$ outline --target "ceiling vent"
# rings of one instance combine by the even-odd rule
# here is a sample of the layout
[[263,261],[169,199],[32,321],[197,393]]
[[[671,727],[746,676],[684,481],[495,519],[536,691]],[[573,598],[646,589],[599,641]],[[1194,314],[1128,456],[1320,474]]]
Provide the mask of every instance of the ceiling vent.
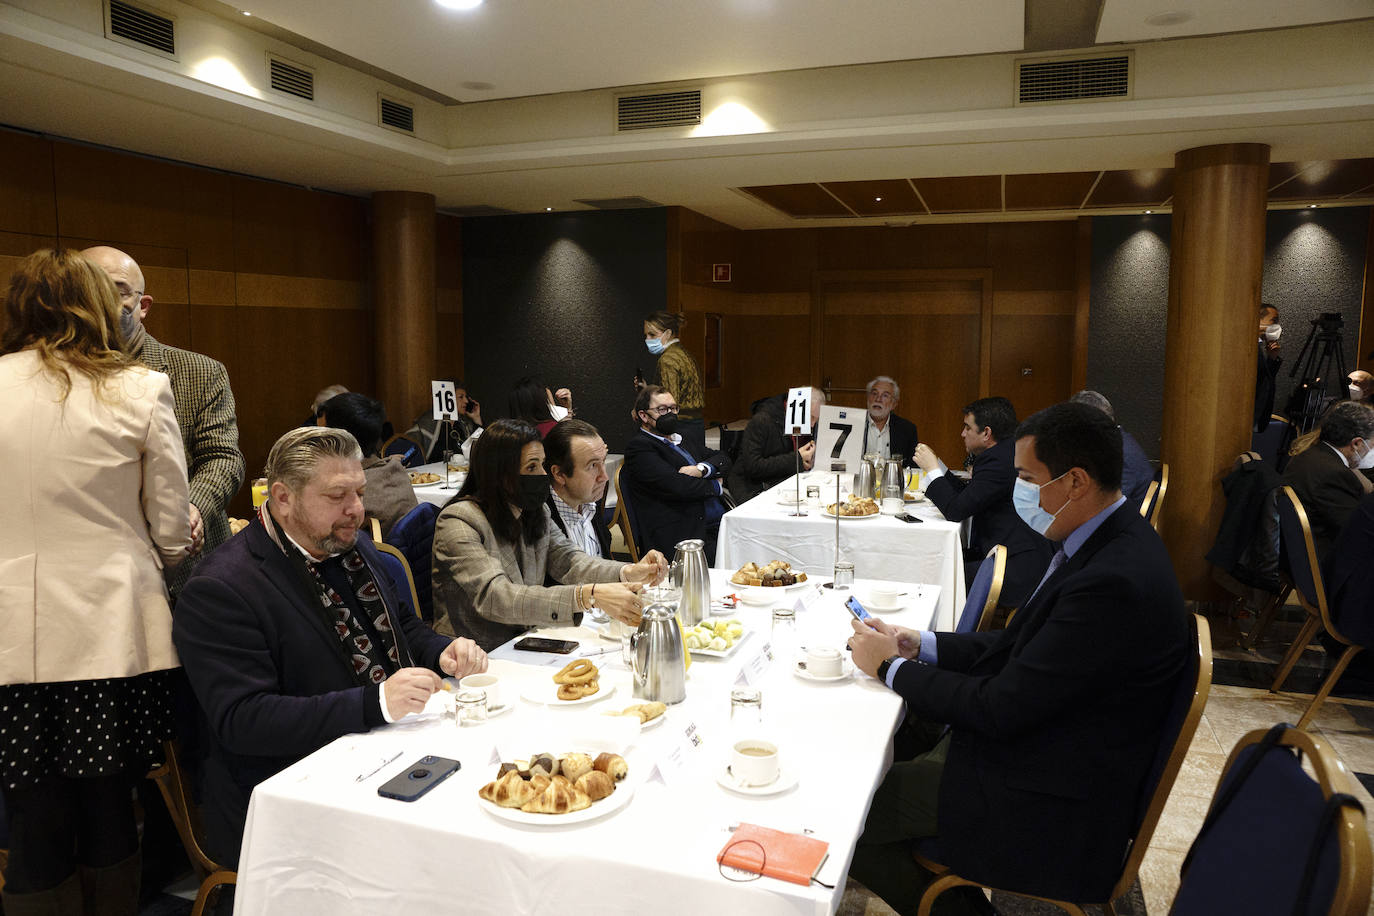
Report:
[[412,106],[396,100],[379,95],[379,122],[382,126],[409,133],[414,133],[414,110]]
[[639,196],[600,199],[577,199],[576,202],[593,208],[605,210],[616,210],[646,208],[657,208],[665,205]]
[[1131,91],[1131,54],[1117,55],[1055,59],[1030,59],[1017,62],[1017,104],[1129,98]]
[[107,37],[173,57],[175,52],[174,20],[167,15],[120,0],[108,0],[106,7],[106,31]]
[[701,90],[691,90],[639,95],[617,96],[617,130],[622,131],[657,128],[700,125],[701,121]]
[[269,84],[272,89],[310,101],[314,101],[314,72],[309,68],[268,53]]
[[442,208],[442,212],[450,215],[467,218],[491,216],[513,215],[517,211],[488,205],[469,205],[471,206],[449,207]]

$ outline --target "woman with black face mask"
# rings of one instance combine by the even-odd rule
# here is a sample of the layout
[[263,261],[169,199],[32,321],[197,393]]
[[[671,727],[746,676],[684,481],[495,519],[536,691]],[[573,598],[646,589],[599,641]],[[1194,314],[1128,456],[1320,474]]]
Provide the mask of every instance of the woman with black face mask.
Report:
[[[484,650],[491,650],[532,627],[572,627],[580,625],[583,613],[595,606],[626,625],[638,626],[643,605],[639,593],[643,586],[661,581],[668,566],[662,554],[651,550],[637,565],[595,558],[576,548],[549,518],[550,481],[544,469],[544,450],[537,428],[522,420],[500,420],[490,425],[472,447],[469,474],[456,497],[446,505],[436,522],[432,576],[436,631],[472,637]],[[548,578],[560,584],[545,587]]]

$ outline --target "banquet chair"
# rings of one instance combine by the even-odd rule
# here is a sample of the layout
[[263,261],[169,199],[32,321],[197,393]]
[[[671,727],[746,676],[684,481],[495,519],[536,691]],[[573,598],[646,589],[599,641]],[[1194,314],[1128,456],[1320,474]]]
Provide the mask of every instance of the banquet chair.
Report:
[[1154,498],[1158,490],[1158,481],[1152,480],[1149,485],[1139,507],[1139,515],[1148,521]]
[[1005,545],[998,544],[991,549],[979,566],[978,571],[968,589],[966,603],[954,630],[958,633],[981,632],[989,629],[994,612],[998,605],[1005,571],[1007,552]]
[[423,449],[416,443],[398,433],[384,443],[381,450],[382,456],[401,455],[404,467],[411,468],[425,463]]
[[433,543],[437,518],[441,508],[426,502],[420,502],[393,525],[387,535],[386,542],[398,549],[405,558],[412,574],[421,618],[428,622],[433,620],[432,584]]
[[156,782],[190,861],[200,881],[199,891],[191,911],[191,916],[201,916],[213,892],[223,886],[236,884],[237,872],[220,866],[204,851],[199,838],[199,813],[192,800],[190,781],[181,763],[177,742],[166,739],[164,745],[164,762],[149,772],[148,777]]
[[[1353,779],[1323,740],[1283,723],[1242,736],[1229,756],[1205,820],[1184,861],[1180,881],[1170,912],[1174,916],[1200,916],[1218,913],[1294,913],[1365,914],[1371,892],[1371,853],[1363,809],[1354,795]],[[1304,771],[1305,756],[1316,778]]]
[[628,553],[632,562],[639,562],[640,556],[633,530],[635,526],[633,516],[620,481],[624,466],[623,463],[615,469],[614,485],[617,498],[616,510],[610,524],[619,526]]
[[1281,458],[1286,458],[1285,449],[1292,427],[1288,419],[1273,413],[1265,431],[1253,433],[1250,449],[1281,472]]
[[1293,589],[1307,615],[1294,641],[1282,661],[1270,690],[1278,692],[1303,652],[1319,630],[1324,629],[1331,638],[1345,647],[1335,665],[1327,675],[1297,725],[1299,729],[1305,729],[1353,658],[1364,647],[1341,633],[1335,625],[1328,605],[1325,587],[1307,515],[1299,497],[1291,487],[1283,486],[1278,501],[1282,548],[1288,560],[1288,572]]
[[1163,462],[1142,503],[1141,514],[1158,533],[1163,503],[1168,489],[1169,467],[1167,463]]
[[416,616],[423,620],[415,583],[409,563],[399,549],[392,545],[379,542],[375,545],[381,556],[382,563],[384,568],[398,586],[404,584],[408,589],[411,606]]
[[[1190,614],[1190,632],[1194,649],[1184,676],[1180,676],[1166,719],[1162,737],[1138,802],[1136,830],[1124,859],[1121,873],[1106,899],[1075,902],[1056,900],[1018,892],[1015,888],[993,888],[989,889],[1045,901],[1066,910],[1072,916],[1086,916],[1083,906],[1097,905],[1109,916],[1116,916],[1114,902],[1131,890],[1137,879],[1139,869],[1205,707],[1211,684],[1212,652],[1209,625],[1204,617]],[[928,916],[937,897],[945,891],[958,886],[987,887],[981,883],[961,877],[936,860],[939,850],[939,837],[920,841],[914,854],[916,863],[934,874],[919,902],[918,916]]]

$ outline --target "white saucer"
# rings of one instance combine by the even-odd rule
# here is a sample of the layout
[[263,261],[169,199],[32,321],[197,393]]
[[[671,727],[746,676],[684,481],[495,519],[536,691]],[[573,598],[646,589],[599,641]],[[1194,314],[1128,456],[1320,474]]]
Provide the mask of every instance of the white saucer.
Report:
[[907,606],[907,602],[899,599],[898,602],[892,605],[881,605],[874,603],[871,598],[862,602],[865,609],[877,613],[892,613],[903,610]]
[[833,676],[817,676],[802,667],[803,660],[799,660],[793,664],[793,673],[798,677],[804,680],[820,683],[830,683],[849,679],[853,675],[854,668],[851,662],[847,659],[842,662],[842,670],[840,674]]
[[728,790],[739,794],[758,797],[779,794],[795,787],[799,782],[799,776],[795,770],[780,766],[777,779],[767,785],[746,787],[736,784],[731,777],[730,768],[727,764],[717,771],[717,783]]
[[558,699],[556,695],[559,685],[550,683],[546,686],[542,684],[528,684],[521,694],[522,698],[530,702],[552,708],[562,708],[589,704],[599,702],[613,695],[616,691],[616,685],[604,686],[595,694],[568,701]]

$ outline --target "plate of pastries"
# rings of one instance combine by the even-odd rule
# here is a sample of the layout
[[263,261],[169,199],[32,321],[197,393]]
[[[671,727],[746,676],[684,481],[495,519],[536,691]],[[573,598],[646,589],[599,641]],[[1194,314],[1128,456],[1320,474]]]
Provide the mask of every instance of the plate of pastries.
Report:
[[880,507],[876,500],[871,497],[862,497],[851,494],[843,503],[829,503],[825,510],[825,514],[830,517],[851,518],[864,518],[875,517],[880,514]]
[[579,658],[569,663],[552,675],[552,684],[534,683],[528,685],[522,695],[529,701],[546,705],[569,706],[596,702],[615,693],[614,685],[604,688],[600,685],[599,678],[600,670],[589,659]]
[[789,588],[801,585],[808,579],[806,573],[792,568],[786,561],[775,560],[763,565],[759,565],[753,562],[748,563],[738,569],[729,579],[732,584],[746,587]]
[[413,471],[409,473],[410,480],[413,486],[429,485],[440,482],[442,479],[439,474],[431,472],[415,472]]
[[539,825],[566,825],[602,817],[624,807],[632,797],[632,787],[627,781],[628,765],[623,756],[611,753],[592,754],[571,752],[558,756],[548,753],[533,754],[529,759],[502,762],[494,779],[478,790],[479,805],[495,817],[516,823]]

